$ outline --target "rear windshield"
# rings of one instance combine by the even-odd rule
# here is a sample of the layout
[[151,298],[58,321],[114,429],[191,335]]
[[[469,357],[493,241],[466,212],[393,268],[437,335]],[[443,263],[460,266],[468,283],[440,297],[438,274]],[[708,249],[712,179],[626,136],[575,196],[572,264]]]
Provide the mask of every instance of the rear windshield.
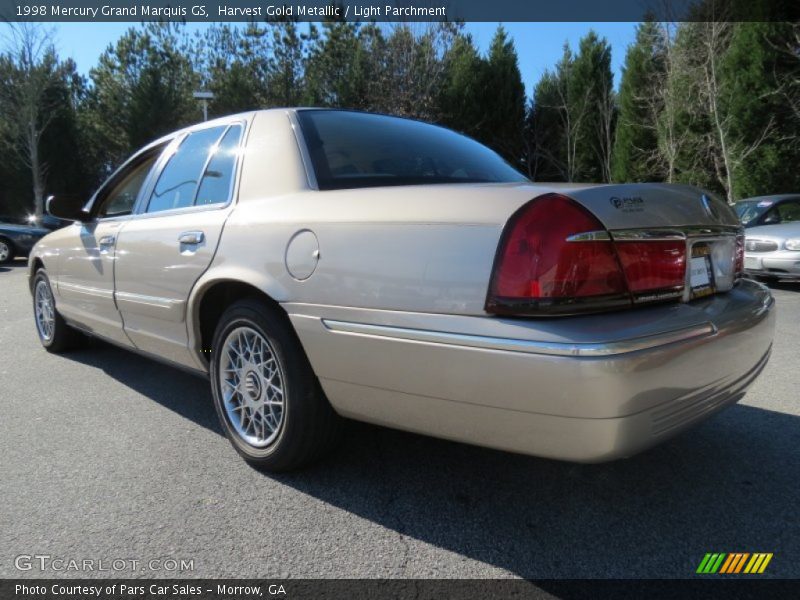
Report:
[[444,128],[406,119],[357,112],[318,110],[304,110],[297,113],[319,187],[321,190],[424,184],[483,182],[516,182],[527,181],[524,177],[490,149],[466,137]]

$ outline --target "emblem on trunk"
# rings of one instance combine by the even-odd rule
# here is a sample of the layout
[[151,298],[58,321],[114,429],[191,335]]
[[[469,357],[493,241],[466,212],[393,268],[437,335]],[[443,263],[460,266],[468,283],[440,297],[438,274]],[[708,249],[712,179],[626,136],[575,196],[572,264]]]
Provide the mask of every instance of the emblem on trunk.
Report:
[[626,197],[620,197],[612,196],[609,200],[613,207],[624,212],[639,212],[643,210],[644,199],[638,196]]

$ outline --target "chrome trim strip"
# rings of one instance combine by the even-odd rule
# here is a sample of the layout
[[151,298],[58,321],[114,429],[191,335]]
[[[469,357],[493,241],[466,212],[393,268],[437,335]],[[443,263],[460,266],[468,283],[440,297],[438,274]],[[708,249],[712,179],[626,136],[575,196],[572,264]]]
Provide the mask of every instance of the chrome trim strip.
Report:
[[175,300],[167,298],[150,296],[128,292],[121,292],[117,291],[115,294],[117,302],[127,302],[141,305],[145,305],[163,309],[171,309],[177,306],[183,305],[185,301],[179,300]]
[[739,226],[678,226],[680,227],[662,228],[610,230],[611,237],[616,241],[670,241],[697,238],[720,237],[734,237],[742,232]]
[[684,232],[677,230],[648,229],[646,230],[631,230],[613,231],[612,234],[614,241],[666,241],[685,240],[687,236]]
[[716,327],[710,322],[690,327],[644,337],[606,343],[579,343],[534,341],[425,330],[321,319],[323,325],[330,331],[341,334],[388,338],[415,342],[432,343],[544,355],[582,357],[601,357],[623,354],[714,335],[717,331]]
[[608,231],[602,230],[587,232],[572,235],[566,238],[566,242],[579,242],[602,241],[608,241],[612,239]]
[[63,291],[67,291],[79,294],[106,299],[112,299],[114,294],[113,289],[106,289],[60,281],[59,280],[58,285],[59,295]]

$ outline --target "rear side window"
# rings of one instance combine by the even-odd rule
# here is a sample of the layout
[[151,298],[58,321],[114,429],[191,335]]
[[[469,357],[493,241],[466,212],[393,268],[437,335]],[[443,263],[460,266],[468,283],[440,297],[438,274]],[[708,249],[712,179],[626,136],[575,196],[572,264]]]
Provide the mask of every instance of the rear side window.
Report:
[[800,201],[796,200],[786,201],[778,205],[777,209],[780,216],[781,222],[793,222],[800,221]]
[[208,165],[215,159],[219,149],[218,142],[228,128],[227,125],[200,130],[190,134],[183,140],[162,171],[151,195],[147,208],[148,213],[187,207],[194,205],[201,179],[208,173]]
[[491,182],[519,182],[527,180],[493,151],[473,140],[444,128],[412,120],[365,113],[330,110],[302,110],[297,113],[319,187],[324,190],[331,189],[444,183]]
[[195,203],[197,205],[203,205],[227,202],[231,192],[242,129],[241,125],[234,125],[229,128],[220,141],[212,151],[212,155],[207,165],[200,184]]

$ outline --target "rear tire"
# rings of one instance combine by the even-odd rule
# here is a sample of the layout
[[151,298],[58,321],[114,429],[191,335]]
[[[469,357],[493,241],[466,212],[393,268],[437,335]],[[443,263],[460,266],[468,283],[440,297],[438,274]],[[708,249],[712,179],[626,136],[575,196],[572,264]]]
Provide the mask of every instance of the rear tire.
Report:
[[49,279],[44,269],[39,269],[35,276],[33,284],[33,302],[34,316],[37,332],[42,346],[48,351],[54,353],[64,352],[76,346],[82,336],[78,331],[68,325],[63,318],[57,311]]
[[213,337],[210,366],[212,391],[216,410],[225,434],[238,453],[251,465],[261,470],[277,472],[300,468],[319,458],[335,444],[341,427],[341,419],[329,404],[294,331],[285,316],[279,310],[255,298],[249,298],[234,303],[222,314]]
[[11,262],[15,257],[15,249],[13,243],[9,240],[0,236],[0,264],[5,264]]

